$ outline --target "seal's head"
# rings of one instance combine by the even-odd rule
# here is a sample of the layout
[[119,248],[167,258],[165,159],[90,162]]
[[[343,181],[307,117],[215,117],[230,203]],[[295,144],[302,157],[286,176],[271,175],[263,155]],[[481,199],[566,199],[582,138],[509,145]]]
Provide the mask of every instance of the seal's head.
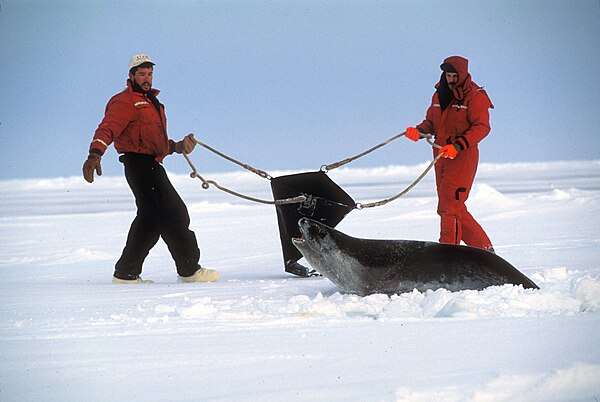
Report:
[[301,238],[293,238],[292,241],[312,267],[321,273],[325,266],[328,265],[325,260],[338,249],[332,236],[333,229],[328,226],[316,221],[306,218],[301,218],[298,223],[300,232],[302,236]]
[[293,243],[313,268],[343,290],[362,295],[369,292],[357,277],[357,272],[362,270],[360,264],[353,255],[352,249],[354,244],[352,238],[322,223],[306,218],[301,218],[298,223],[302,238],[292,239]]
[[301,238],[296,238],[292,239],[295,246],[304,254],[304,252],[313,252],[322,253],[324,242],[328,235],[328,228],[327,226],[313,220],[306,218],[301,218],[298,223],[300,232],[302,236]]

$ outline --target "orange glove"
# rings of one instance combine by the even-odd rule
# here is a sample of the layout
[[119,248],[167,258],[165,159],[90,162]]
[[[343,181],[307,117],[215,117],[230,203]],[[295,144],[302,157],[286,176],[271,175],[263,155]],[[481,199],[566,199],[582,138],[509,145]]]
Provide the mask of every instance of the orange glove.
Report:
[[443,158],[454,159],[458,154],[458,149],[455,145],[451,144],[450,144],[443,147],[438,151],[438,155],[442,153],[443,153]]
[[420,139],[420,134],[419,130],[414,127],[407,127],[405,131],[405,137],[411,140],[416,142],[417,141]]
[[95,153],[90,153],[87,159],[84,163],[83,168],[83,175],[85,180],[91,184],[94,180],[94,170],[100,177],[102,175],[101,162],[101,156]]
[[195,139],[193,134],[188,134],[187,136],[183,138],[184,139],[176,143],[175,144],[175,152],[180,154],[183,153],[189,154],[193,151],[197,143]]

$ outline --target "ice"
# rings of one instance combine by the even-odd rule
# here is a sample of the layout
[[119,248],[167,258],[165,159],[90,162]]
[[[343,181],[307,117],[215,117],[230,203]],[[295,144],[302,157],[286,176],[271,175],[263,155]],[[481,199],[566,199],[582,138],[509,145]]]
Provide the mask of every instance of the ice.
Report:
[[[361,297],[343,293],[325,278],[300,279],[284,273],[274,207],[238,199],[214,189],[205,190],[187,175],[170,175],[187,204],[202,251],[202,265],[220,271],[220,282],[207,284],[179,284],[171,258],[162,241],[153,249],[144,266],[143,278],[155,280],[154,284],[124,287],[110,283],[114,264],[120,254],[136,207],[123,177],[101,177],[90,186],[79,177],[2,181],[0,196],[0,400],[219,400],[352,400],[385,401],[594,400],[600,398],[600,218],[600,163],[595,161],[547,163],[482,164],[468,206],[492,237],[497,252],[540,286],[538,291],[510,285],[455,292],[444,290]],[[438,240],[435,187],[431,173],[411,193],[384,207],[351,212],[337,228],[351,235],[364,238]],[[362,169],[343,168],[328,174],[359,202],[394,196],[416,177],[426,165]],[[268,181],[247,173],[224,173],[211,176],[224,185],[261,198],[271,198]],[[292,172],[270,172],[275,176]]]

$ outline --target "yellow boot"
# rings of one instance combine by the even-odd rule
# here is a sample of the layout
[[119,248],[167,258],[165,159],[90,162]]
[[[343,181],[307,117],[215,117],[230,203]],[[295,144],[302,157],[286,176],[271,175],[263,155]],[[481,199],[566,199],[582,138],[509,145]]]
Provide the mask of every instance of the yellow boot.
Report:
[[126,280],[114,277],[113,276],[112,283],[115,284],[144,284],[153,283],[153,281],[151,280],[144,280],[140,277],[136,278],[137,279]]
[[198,282],[216,282],[219,278],[219,274],[217,271],[200,267],[192,276],[186,277],[179,276],[178,281],[187,283]]

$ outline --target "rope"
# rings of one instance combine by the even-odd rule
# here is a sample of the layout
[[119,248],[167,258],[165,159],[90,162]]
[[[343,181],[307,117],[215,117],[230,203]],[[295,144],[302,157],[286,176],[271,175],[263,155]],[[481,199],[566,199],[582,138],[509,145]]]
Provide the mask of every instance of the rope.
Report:
[[386,199],[375,202],[363,204],[364,203],[356,203],[356,209],[360,210],[364,208],[371,208],[375,207],[382,206],[388,203],[396,200],[404,195],[417,185],[425,176],[431,169],[435,164],[443,155],[442,153],[437,155],[437,156],[428,166],[418,178],[414,181],[406,188],[401,192],[394,196]]
[[[365,204],[361,203],[356,203],[356,209],[360,210],[364,208],[371,208],[375,207],[382,206],[399,198],[406,194],[420,182],[443,155],[442,153],[436,156],[436,157],[421,174],[421,175],[406,188],[395,196],[382,200]],[[442,147],[432,142],[433,135],[428,133],[422,133],[421,137],[426,139],[427,142],[435,148],[439,149]],[[400,137],[406,133],[402,133],[398,135],[389,139],[386,143],[393,141],[395,139]]]
[[432,137],[433,139],[435,135],[428,133],[423,134],[422,132],[421,137],[424,138],[425,138],[428,143],[433,147],[437,149],[441,149],[442,148],[440,145],[436,144],[432,141]]
[[263,178],[270,180],[273,178],[269,174],[264,171],[255,168],[250,165],[241,162],[231,157],[230,157],[223,153],[196,139],[197,144],[201,145],[203,147],[208,150],[225,159],[244,168],[245,169],[250,171],[258,175]]
[[202,182],[202,189],[209,189],[210,185],[213,185],[219,189],[232,195],[251,201],[264,204],[275,205],[281,205],[297,203],[301,203],[305,201],[307,197],[303,195],[291,198],[283,199],[274,201],[261,199],[242,194],[232,190],[220,185],[216,182],[212,180],[206,180],[198,173],[196,168],[187,154],[183,153],[184,157],[192,169],[192,173],[190,173],[190,177],[200,179]]
[[322,171],[327,172],[336,168],[338,168],[351,162],[372,152],[405,135],[405,132],[401,132],[403,133],[398,134],[379,144],[363,152],[352,157],[347,158],[341,161],[327,165],[323,165],[321,168]]
[[[183,153],[184,157],[192,170],[189,177],[201,179],[202,183],[202,188],[207,189],[212,185],[229,194],[251,201],[264,204],[275,205],[281,205],[297,203],[302,203],[307,200],[307,196],[303,195],[295,197],[273,201],[256,198],[237,192],[220,185],[216,182],[212,180],[206,180],[199,174],[196,168],[187,154]],[[419,183],[443,155],[443,153],[437,155],[423,172],[406,188],[403,191],[392,197],[378,201],[369,203],[355,203],[354,208],[359,210],[381,206],[393,201],[403,196]],[[375,146],[361,153],[338,162],[322,166],[320,170],[326,173],[331,170],[338,168],[370,153],[405,135],[404,131]],[[225,159],[242,167],[264,178],[271,180],[272,176],[265,172],[228,156],[196,139],[197,144]],[[427,142],[435,148],[439,149],[442,147],[432,142],[433,135],[428,133],[424,134],[422,132],[421,137],[426,139]]]

